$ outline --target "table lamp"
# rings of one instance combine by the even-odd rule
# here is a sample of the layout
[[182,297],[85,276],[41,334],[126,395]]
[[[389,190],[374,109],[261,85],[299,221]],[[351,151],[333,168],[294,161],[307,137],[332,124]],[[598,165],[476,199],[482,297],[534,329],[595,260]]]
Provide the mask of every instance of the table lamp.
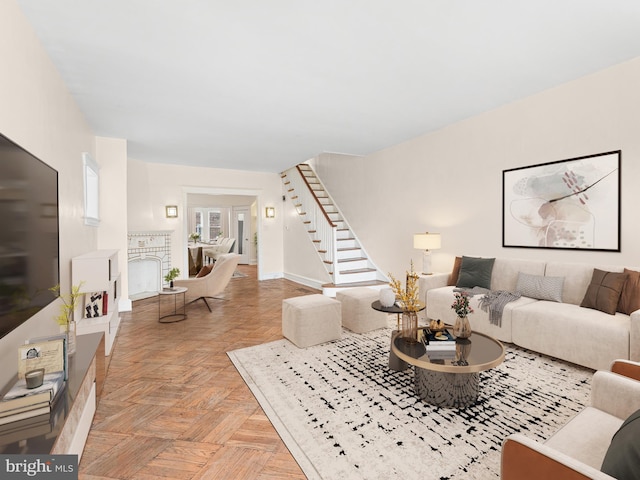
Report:
[[432,274],[431,269],[431,250],[437,249],[441,248],[441,237],[439,233],[431,233],[427,232],[425,233],[414,234],[413,243],[414,248],[424,250],[423,257],[423,262],[422,273],[428,275]]

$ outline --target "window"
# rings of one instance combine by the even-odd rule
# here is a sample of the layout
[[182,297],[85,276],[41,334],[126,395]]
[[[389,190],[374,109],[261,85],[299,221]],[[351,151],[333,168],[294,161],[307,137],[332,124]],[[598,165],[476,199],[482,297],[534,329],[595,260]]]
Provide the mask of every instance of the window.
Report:
[[82,155],[84,168],[84,204],[85,208],[84,223],[91,226],[99,226],[99,169],[98,165],[88,153],[84,152]]
[[215,239],[218,237],[222,230],[221,220],[222,216],[220,211],[208,211],[209,221],[209,239]]

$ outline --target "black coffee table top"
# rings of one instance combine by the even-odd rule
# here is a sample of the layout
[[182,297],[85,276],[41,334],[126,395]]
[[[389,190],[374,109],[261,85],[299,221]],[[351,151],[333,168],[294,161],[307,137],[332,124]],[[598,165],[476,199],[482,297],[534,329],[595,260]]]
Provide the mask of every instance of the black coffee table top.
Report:
[[391,346],[392,351],[402,360],[417,367],[429,370],[451,373],[473,373],[489,369],[498,365],[504,360],[505,350],[501,342],[489,336],[475,332],[467,339],[456,339],[456,347],[455,354],[449,355],[444,355],[440,352],[427,352],[425,345],[421,342],[407,342],[398,332],[393,335]]
[[[371,304],[372,308],[378,311],[389,313],[399,314],[405,312],[405,310],[395,304],[390,307],[383,307],[378,299]],[[418,302],[419,307],[419,311],[425,310],[426,306],[423,302]]]

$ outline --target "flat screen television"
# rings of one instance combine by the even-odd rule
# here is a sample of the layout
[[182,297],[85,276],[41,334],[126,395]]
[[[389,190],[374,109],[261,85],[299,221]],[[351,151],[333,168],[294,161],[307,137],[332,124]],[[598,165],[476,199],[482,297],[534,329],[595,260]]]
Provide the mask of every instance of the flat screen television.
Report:
[[56,296],[50,289],[59,283],[59,231],[58,208],[58,172],[5,137],[0,134],[0,338],[6,335],[54,300]]

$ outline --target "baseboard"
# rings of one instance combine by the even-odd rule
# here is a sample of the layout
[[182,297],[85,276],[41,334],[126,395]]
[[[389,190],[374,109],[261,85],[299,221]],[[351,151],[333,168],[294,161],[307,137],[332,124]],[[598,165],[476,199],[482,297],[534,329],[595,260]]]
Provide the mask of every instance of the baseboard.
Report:
[[127,299],[120,299],[118,303],[118,310],[119,312],[132,311],[132,302],[130,299],[126,298]]
[[284,278],[294,282],[322,291],[322,286],[325,282],[318,280],[312,279],[298,275],[286,273],[284,273]]

